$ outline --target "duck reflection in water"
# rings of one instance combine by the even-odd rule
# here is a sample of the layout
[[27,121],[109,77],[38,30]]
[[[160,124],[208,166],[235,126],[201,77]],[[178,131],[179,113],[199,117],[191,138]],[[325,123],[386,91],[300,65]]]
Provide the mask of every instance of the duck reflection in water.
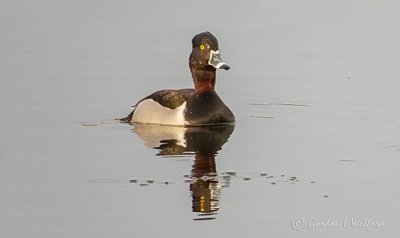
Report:
[[134,124],[134,131],[144,142],[146,146],[158,150],[157,156],[161,156],[166,157],[171,156],[194,155],[194,161],[191,172],[190,184],[190,188],[192,199],[192,211],[198,213],[198,217],[194,220],[203,220],[216,219],[211,215],[215,215],[219,209],[220,191],[222,187],[217,172],[215,160],[216,154],[221,150],[223,145],[227,142],[234,129],[234,125],[224,125],[201,127],[178,127],[162,126],[142,124]]

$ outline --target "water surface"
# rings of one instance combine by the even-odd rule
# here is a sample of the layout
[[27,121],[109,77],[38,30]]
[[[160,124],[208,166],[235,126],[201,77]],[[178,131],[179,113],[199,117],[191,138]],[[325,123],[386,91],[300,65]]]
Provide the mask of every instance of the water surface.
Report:
[[[223,1],[188,2],[184,1],[152,3],[121,1],[116,2],[92,1],[20,1],[2,0],[0,5],[0,233],[2,237],[153,237],[164,235],[171,237],[286,237],[290,236],[359,237],[393,236],[397,235],[399,202],[400,108],[398,59],[400,35],[398,28],[398,3],[394,1],[372,2],[348,1],[322,2],[318,1],[280,2],[258,1],[238,3]],[[186,88],[192,86],[187,62],[193,35],[205,30],[213,32],[219,39],[222,57],[232,67],[230,71],[218,72],[217,92],[237,117],[235,128],[218,128],[195,131],[181,129],[155,129],[118,123],[114,119],[129,114],[129,107],[148,94],[162,88]]]

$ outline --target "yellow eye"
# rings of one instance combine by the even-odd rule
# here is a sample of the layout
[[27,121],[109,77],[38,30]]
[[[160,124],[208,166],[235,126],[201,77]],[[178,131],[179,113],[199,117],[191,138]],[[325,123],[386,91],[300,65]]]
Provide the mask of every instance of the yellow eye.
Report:
[[200,46],[201,51],[202,50],[206,49],[205,48],[205,47],[202,43]]

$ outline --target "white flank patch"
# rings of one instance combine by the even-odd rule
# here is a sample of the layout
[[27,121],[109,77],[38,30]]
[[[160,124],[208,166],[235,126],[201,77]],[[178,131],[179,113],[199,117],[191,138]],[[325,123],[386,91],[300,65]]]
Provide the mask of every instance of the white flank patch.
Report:
[[162,105],[155,101],[151,99],[146,99],[137,105],[131,121],[134,122],[153,124],[165,125],[184,126],[186,123],[184,117],[184,112],[186,105],[186,101],[180,106],[174,109],[171,109],[167,107],[163,107]]

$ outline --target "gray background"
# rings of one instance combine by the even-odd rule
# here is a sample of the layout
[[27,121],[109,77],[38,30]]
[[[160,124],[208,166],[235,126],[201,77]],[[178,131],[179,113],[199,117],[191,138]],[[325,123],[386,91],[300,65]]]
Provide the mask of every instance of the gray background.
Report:
[[[5,237],[154,237],[165,235],[169,237],[240,237],[289,236],[360,237],[393,236],[398,233],[400,200],[398,171],[400,143],[399,45],[400,37],[398,1],[130,1],[28,1],[0,0],[0,236]],[[192,87],[188,64],[192,36],[207,29],[218,37],[223,59],[233,68],[229,71],[218,71],[217,91],[234,113],[238,121],[234,133],[217,156],[218,172],[232,170],[254,179],[249,181],[233,180],[231,186],[222,190],[217,220],[193,222],[189,185],[183,182],[183,175],[190,173],[193,157],[161,158],[154,156],[158,152],[146,147],[129,125],[114,123],[112,119],[126,115],[137,100],[158,89]],[[352,218],[369,218],[373,221],[384,221],[384,227],[367,230],[359,227],[311,228],[309,222],[340,222]],[[261,171],[277,176],[297,176],[301,180],[293,185],[280,180],[274,185],[257,177]],[[127,182],[132,178],[174,182],[170,186],[154,185],[142,187]],[[292,229],[292,221],[298,217],[304,220],[304,226],[297,230]]]

